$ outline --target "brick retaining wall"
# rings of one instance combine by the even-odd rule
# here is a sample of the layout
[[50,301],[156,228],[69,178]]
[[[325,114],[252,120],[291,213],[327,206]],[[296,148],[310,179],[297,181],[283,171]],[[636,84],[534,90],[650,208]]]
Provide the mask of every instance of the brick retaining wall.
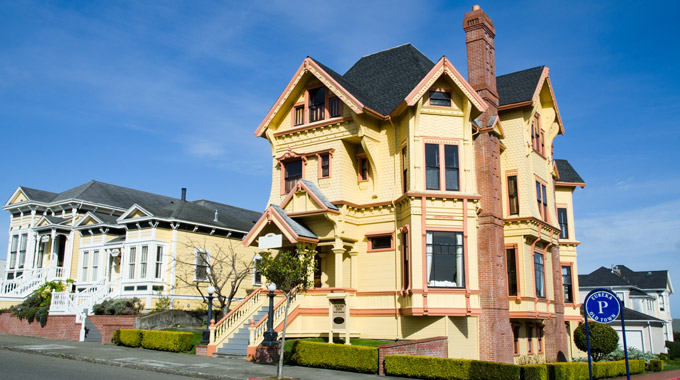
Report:
[[76,315],[71,315],[49,316],[46,325],[42,328],[37,320],[30,324],[25,320],[20,320],[11,314],[11,312],[4,312],[0,314],[0,332],[13,335],[42,337],[47,338],[64,340],[79,341],[81,327],[81,323],[76,323]]
[[379,362],[378,374],[381,376],[385,376],[384,365],[385,357],[389,355],[403,355],[422,356],[444,358],[448,358],[448,346],[447,337],[437,337],[426,339],[413,341],[401,342],[385,345],[378,346]]
[[100,332],[102,337],[101,343],[104,344],[111,343],[114,331],[118,329],[135,329],[136,320],[138,316],[136,315],[92,315],[87,317]]

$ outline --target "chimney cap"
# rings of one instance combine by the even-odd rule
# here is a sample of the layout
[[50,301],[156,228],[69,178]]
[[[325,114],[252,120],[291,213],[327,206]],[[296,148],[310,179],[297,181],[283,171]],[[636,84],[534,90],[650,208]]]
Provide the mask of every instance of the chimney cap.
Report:
[[473,5],[472,10],[474,11],[479,10],[481,9],[479,5]]

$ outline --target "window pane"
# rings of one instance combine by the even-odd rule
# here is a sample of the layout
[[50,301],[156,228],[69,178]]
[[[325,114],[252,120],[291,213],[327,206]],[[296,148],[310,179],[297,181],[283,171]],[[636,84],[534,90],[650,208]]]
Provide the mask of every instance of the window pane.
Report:
[[459,178],[458,149],[458,145],[445,145],[444,148],[445,152],[446,182],[446,190],[453,191],[459,190]]
[[289,192],[294,186],[298,180],[302,178],[302,160],[297,160],[289,162],[284,164],[285,176],[285,193]]
[[359,157],[359,170],[360,170],[359,174],[359,178],[361,181],[365,181],[369,179],[368,172],[368,162],[367,158],[363,157]]
[[535,287],[536,297],[541,298],[545,298],[545,287],[544,283],[545,279],[544,274],[544,264],[543,257],[539,252],[534,254]]
[[148,246],[142,246],[141,254],[140,267],[140,278],[145,280],[147,271],[148,251]]
[[450,232],[436,231],[427,233],[426,247],[427,259],[428,287],[465,287],[464,274],[464,267],[463,244],[462,233],[458,232]]
[[302,125],[304,122],[304,106],[296,106],[294,110],[294,125]]
[[426,189],[431,190],[440,190],[439,177],[439,145],[433,144],[425,144],[426,164]]
[[337,117],[341,116],[341,103],[339,98],[337,97],[333,97],[329,99],[329,116],[332,117]]
[[324,119],[325,107],[325,87],[320,87],[320,88],[309,90],[309,121],[312,122],[318,121]]
[[572,285],[571,266],[562,266],[562,277],[564,289],[564,303],[573,303],[572,289]]
[[566,208],[558,208],[558,219],[561,230],[560,234],[560,238],[563,239],[567,239],[569,238],[568,227],[567,216],[567,212]]
[[376,237],[372,237],[368,239],[371,245],[371,249],[373,250],[382,249],[390,249],[392,246],[392,237],[390,236],[380,236]]
[[507,273],[509,296],[517,296],[517,282],[516,259],[516,253],[514,248],[506,249],[507,263]]
[[439,106],[451,106],[451,95],[449,92],[439,91],[430,91],[430,105]]
[[158,279],[161,278],[162,265],[163,257],[163,247],[158,245],[157,250],[156,257],[156,261],[154,277]]
[[82,264],[81,281],[86,282],[87,280],[88,259],[88,251],[83,251],[82,258]]
[[519,206],[517,186],[517,176],[509,176],[507,180],[508,182],[509,207],[509,213],[512,215],[519,215]]
[[129,279],[133,279],[135,278],[135,274],[136,254],[136,249],[135,247],[131,247],[129,253]]
[[329,168],[330,168],[329,163],[330,159],[330,155],[328,154],[324,154],[320,156],[321,158],[321,176],[322,178],[329,177],[330,173]]

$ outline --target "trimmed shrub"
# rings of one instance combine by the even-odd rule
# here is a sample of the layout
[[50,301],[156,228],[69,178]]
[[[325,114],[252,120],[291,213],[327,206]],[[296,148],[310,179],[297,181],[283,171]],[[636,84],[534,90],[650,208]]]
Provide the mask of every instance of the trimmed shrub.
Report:
[[371,347],[353,346],[314,342],[296,341],[293,346],[291,359],[293,363],[303,366],[316,367],[366,373],[377,373],[378,365],[378,349]]
[[390,355],[385,358],[385,371],[387,375],[393,375],[427,379],[464,380],[520,380],[521,367],[513,364],[509,364],[474,360],[437,358],[405,355]]
[[113,331],[112,342],[113,343],[117,345],[121,345],[120,336],[120,329]]
[[548,371],[548,378],[551,380],[589,380],[589,372],[588,363],[572,362],[570,363],[550,363],[546,364]]
[[[589,374],[588,363],[576,362],[570,363],[550,363],[546,365],[548,368],[548,380],[589,380]],[[622,376],[626,374],[625,359],[624,361],[604,362],[594,362],[592,367],[594,379],[604,379],[614,377]],[[629,360],[629,368],[631,374],[636,374],[643,373],[645,364],[644,360]]]
[[470,379],[470,371],[472,360],[456,359],[449,359],[403,355],[390,355],[385,357],[385,375],[410,377],[414,378],[429,379],[462,380]]
[[666,341],[665,343],[665,347],[668,348],[668,354],[671,359],[673,359],[680,358],[680,340],[677,340],[673,341]]
[[[614,351],[618,346],[618,335],[614,329],[608,325],[600,323],[589,323],[588,327],[590,338],[590,348],[591,356],[594,361],[599,361],[606,355]],[[579,349],[584,352],[588,352],[585,323],[578,325],[574,332],[574,342]]]
[[664,363],[663,360],[654,360],[654,359],[649,361],[648,367],[647,369],[648,371],[657,372],[663,371],[664,367]]
[[144,348],[149,349],[176,352],[187,352],[191,350],[193,346],[193,334],[186,332],[161,331],[143,330],[141,345]]
[[546,365],[535,364],[533,365],[523,365],[521,368],[521,380],[548,380],[548,370]]
[[125,346],[132,347],[140,347],[142,343],[143,330],[133,329],[121,329],[119,334],[119,338],[120,344]]

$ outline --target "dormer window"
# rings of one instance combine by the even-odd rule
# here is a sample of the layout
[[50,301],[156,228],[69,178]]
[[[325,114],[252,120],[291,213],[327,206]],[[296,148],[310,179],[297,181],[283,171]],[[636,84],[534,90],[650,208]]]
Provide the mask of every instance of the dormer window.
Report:
[[319,122],[325,120],[342,116],[342,103],[340,99],[332,94],[327,88],[322,86],[314,88],[308,89],[305,98],[305,102],[301,102],[294,105],[291,114],[291,122],[294,127],[303,125],[309,123]]
[[446,91],[437,90],[435,91],[429,91],[429,97],[430,99],[429,104],[432,106],[436,106],[451,107],[451,93]]

